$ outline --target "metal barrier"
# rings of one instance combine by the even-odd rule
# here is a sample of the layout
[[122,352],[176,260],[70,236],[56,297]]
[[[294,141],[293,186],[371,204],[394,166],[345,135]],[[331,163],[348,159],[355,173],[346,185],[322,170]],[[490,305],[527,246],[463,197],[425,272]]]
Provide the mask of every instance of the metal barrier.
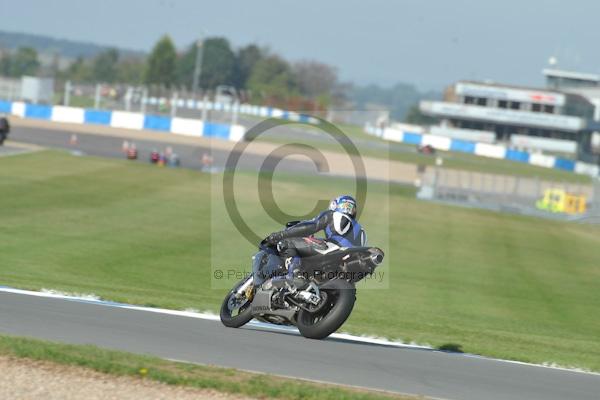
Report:
[[245,128],[238,124],[226,124],[210,122],[194,119],[176,118],[123,111],[111,111],[79,108],[75,107],[55,106],[28,104],[21,102],[12,102],[0,100],[0,109],[7,113],[21,117],[26,118],[81,124],[107,125],[112,127],[139,130],[143,129],[192,136],[201,136],[234,141],[239,141],[243,139],[245,134]]
[[[594,184],[563,182],[516,176],[491,174],[441,168],[437,167],[425,171],[421,178],[421,189],[417,197],[426,200],[432,200],[466,206],[556,219],[573,220],[588,218],[595,215],[600,216],[600,180],[594,178]],[[551,212],[541,206],[541,202],[549,191],[563,192],[571,197],[584,199],[586,213],[575,213],[567,210]]]
[[600,175],[600,166],[583,162],[560,158],[555,156],[536,153],[531,153],[509,148],[503,145],[468,141],[430,134],[407,131],[391,128],[387,128],[381,129],[370,126],[366,126],[365,131],[369,134],[377,136],[387,140],[420,146],[428,145],[438,150],[466,153],[496,159],[504,159],[528,164],[546,168],[552,168],[591,176],[595,177]]

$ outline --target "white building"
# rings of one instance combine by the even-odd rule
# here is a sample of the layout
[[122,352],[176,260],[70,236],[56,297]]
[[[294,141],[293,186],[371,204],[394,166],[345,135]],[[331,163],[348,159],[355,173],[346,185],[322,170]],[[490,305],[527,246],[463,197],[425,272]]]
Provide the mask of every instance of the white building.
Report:
[[[487,137],[496,142],[508,143],[515,147],[575,154],[579,143],[590,138],[584,132],[594,115],[595,107],[590,101],[581,95],[552,89],[540,89],[484,82],[460,81],[447,88],[442,101],[424,101],[420,103],[420,110],[425,114],[438,118],[441,122],[440,127],[431,127],[439,134],[455,135],[454,131],[460,132],[463,139],[469,139],[469,132],[473,132],[470,140],[481,141],[476,138]],[[529,137],[537,140],[523,140]]]

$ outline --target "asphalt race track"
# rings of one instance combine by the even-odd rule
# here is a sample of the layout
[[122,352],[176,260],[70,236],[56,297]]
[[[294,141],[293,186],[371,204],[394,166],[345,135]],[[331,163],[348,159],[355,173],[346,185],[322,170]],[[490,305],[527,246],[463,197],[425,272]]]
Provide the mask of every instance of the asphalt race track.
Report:
[[[52,148],[82,151],[86,155],[124,159],[125,155],[122,151],[123,137],[102,135],[84,134],[77,135],[78,141],[76,146],[68,144],[73,133],[58,129],[18,126],[14,126],[9,137],[10,140]],[[230,152],[200,145],[178,144],[170,145],[179,156],[183,167],[194,169],[202,169],[201,157],[205,153],[210,153],[214,159],[213,167],[224,168]],[[149,162],[150,153],[154,150],[163,151],[168,144],[162,141],[144,140],[135,139],[135,144],[138,150],[138,162]],[[283,171],[310,173],[314,173],[318,170],[312,162],[297,160],[285,159],[276,167]],[[240,158],[239,169],[258,171],[265,160],[265,157],[247,154]]]
[[102,347],[154,355],[166,358],[263,372],[294,377],[451,399],[527,399],[532,400],[597,399],[600,392],[600,375],[590,374],[512,363],[476,357],[429,350],[362,343],[350,340],[332,339],[318,341],[305,339],[293,333],[267,330],[257,327],[235,329],[225,328],[218,321],[129,309],[84,301],[31,296],[0,291],[0,333],[32,337],[76,344],[94,344]]

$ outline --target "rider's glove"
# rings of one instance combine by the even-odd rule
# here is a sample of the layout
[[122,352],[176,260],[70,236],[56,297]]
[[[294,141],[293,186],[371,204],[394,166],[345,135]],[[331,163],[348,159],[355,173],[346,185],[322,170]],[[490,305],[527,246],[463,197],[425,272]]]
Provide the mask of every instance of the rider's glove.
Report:
[[281,232],[275,232],[271,234],[266,238],[266,240],[267,244],[274,245],[276,244],[283,239],[283,233]]

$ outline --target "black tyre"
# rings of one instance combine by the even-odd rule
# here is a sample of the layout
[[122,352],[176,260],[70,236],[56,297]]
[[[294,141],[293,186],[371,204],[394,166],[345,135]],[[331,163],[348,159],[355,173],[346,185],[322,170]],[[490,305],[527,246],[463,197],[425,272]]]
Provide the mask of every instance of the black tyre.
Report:
[[251,299],[246,298],[245,294],[240,297],[236,297],[236,293],[239,287],[243,285],[249,278],[239,281],[225,298],[222,304],[220,312],[220,317],[221,321],[226,327],[237,328],[242,326],[249,322],[253,318],[251,314]]
[[321,291],[326,293],[325,303],[314,312],[310,312],[303,309],[299,311],[297,319],[297,326],[300,332],[304,337],[314,339],[321,339],[325,338],[340,328],[347,319],[351,313],[356,299],[356,289],[352,284],[344,280],[337,279],[330,281],[327,288],[321,288]]

